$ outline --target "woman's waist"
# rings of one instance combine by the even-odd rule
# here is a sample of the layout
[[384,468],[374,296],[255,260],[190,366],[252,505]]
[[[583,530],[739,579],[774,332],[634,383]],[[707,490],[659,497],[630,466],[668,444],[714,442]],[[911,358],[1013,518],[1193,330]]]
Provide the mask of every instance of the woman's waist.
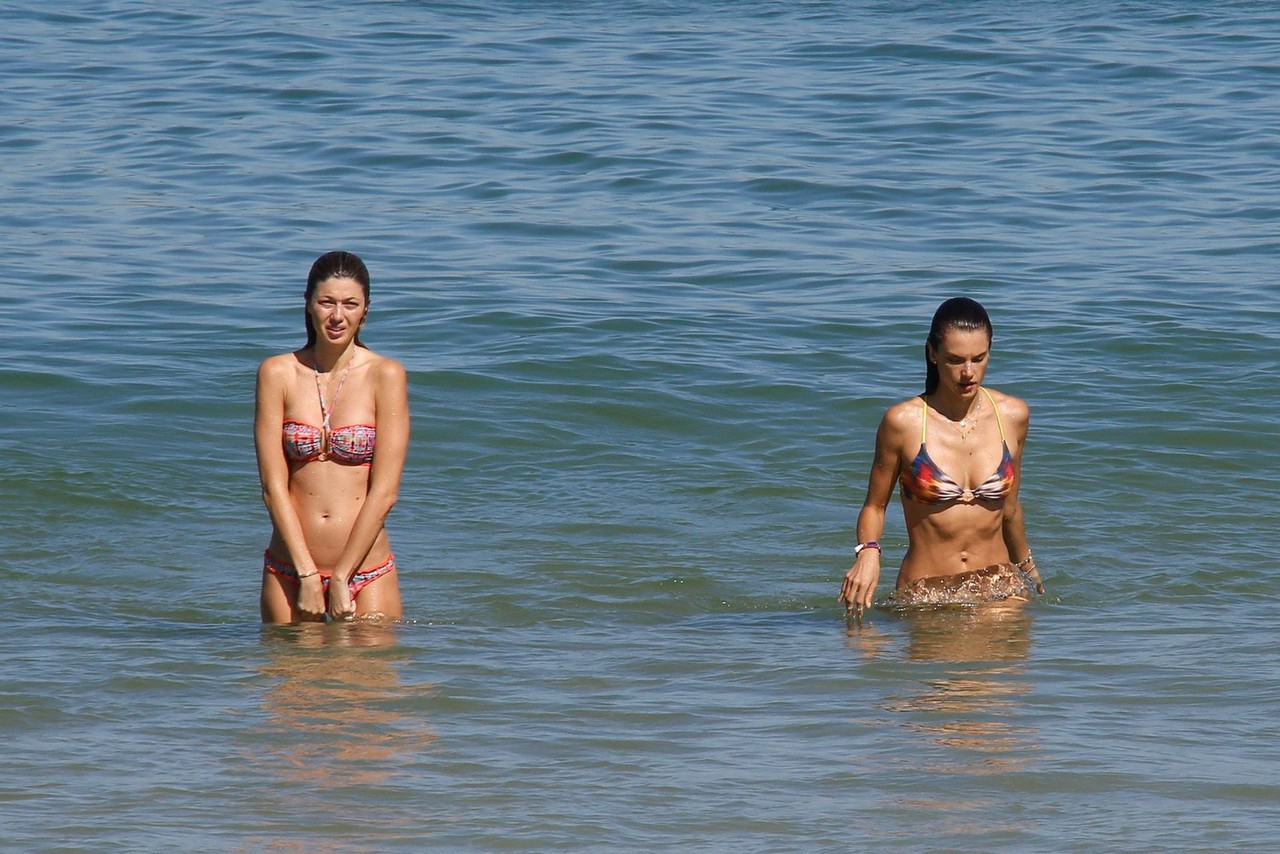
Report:
[[1010,562],[1010,558],[1005,543],[1001,540],[993,543],[977,544],[951,548],[935,547],[931,548],[913,545],[909,549],[902,562],[897,582],[899,587],[921,578],[955,576]]
[[347,506],[358,505],[366,498],[369,488],[370,467],[366,465],[346,465],[331,461],[312,461],[294,465],[289,478],[289,498],[300,512],[308,509],[317,512],[325,510],[339,511]]
[[[326,573],[332,571],[338,564],[346,547],[350,532],[350,525],[343,534],[339,534],[331,528],[320,532],[312,532],[304,522],[303,531],[307,548],[317,569]],[[380,532],[360,562],[358,567],[362,569],[379,565],[392,556],[389,538],[385,529]],[[276,559],[293,564],[297,562],[278,533],[274,531],[267,550]]]
[[345,489],[311,489],[299,484],[295,481],[291,486],[289,498],[293,511],[306,531],[308,538],[336,537],[345,541],[367,499],[367,490],[363,484],[358,486],[354,484]]

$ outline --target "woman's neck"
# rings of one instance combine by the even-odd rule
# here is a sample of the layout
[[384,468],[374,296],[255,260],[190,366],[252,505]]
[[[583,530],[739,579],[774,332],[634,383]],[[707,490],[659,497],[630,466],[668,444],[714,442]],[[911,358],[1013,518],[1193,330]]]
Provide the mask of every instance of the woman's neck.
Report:
[[930,395],[930,406],[944,417],[953,422],[965,422],[970,421],[980,412],[982,404],[982,394],[976,392],[972,399],[967,401],[957,396],[944,394],[939,388]]
[[358,346],[353,342],[343,346],[333,346],[317,341],[312,349],[312,356],[315,370],[321,373],[330,373],[349,359],[354,359]]

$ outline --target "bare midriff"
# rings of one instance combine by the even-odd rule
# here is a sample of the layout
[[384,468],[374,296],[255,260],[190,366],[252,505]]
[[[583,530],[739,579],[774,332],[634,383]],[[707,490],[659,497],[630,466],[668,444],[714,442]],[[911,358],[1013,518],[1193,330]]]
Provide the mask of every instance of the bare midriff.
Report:
[[925,505],[903,498],[903,505],[907,529],[911,532],[910,545],[901,565],[897,583],[899,588],[921,578],[955,575],[1010,561],[1003,537],[1003,502],[960,502],[944,505]]
[[[367,497],[370,467],[361,465],[345,465],[330,460],[290,464],[290,497],[302,527],[305,539],[317,568],[326,573],[334,570],[349,539],[357,517]],[[382,530],[361,562],[361,568],[376,565],[386,560],[391,554],[388,535]],[[289,553],[277,533],[272,538],[269,548],[273,554],[295,560]]]

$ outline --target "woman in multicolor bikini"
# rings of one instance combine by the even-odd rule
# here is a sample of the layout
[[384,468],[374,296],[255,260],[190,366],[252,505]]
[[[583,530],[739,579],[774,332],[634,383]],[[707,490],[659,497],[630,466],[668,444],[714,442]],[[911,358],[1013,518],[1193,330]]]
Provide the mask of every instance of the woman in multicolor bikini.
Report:
[[867,495],[858,517],[855,561],[844,578],[839,599],[849,611],[860,615],[873,601],[881,570],[880,539],[895,485],[899,485],[908,538],[892,601],[900,606],[1027,599],[1043,589],[1027,539],[1018,493],[1022,453],[1029,426],[1029,409],[1024,400],[983,387],[994,333],[986,310],[972,299],[954,297],[936,310],[925,347],[926,392],[888,408],[878,429]]
[[310,272],[305,293],[306,346],[298,350],[265,359],[257,374],[255,437],[260,480],[274,530],[264,557],[260,608],[264,622],[286,623],[371,617],[400,618],[402,609],[394,560],[384,522],[396,500],[410,433],[406,375],[400,363],[372,352],[358,338],[369,310],[369,274],[363,262],[350,252],[329,252],[317,259]]

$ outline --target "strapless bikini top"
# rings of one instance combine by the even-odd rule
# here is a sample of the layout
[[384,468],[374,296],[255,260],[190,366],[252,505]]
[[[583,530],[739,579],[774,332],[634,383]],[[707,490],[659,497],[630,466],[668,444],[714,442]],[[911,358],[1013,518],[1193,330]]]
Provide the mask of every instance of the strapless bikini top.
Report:
[[[333,429],[328,436],[327,458],[346,465],[371,465],[373,458],[376,439],[376,428],[371,425],[349,425]],[[283,425],[283,443],[286,456],[294,462],[308,462],[321,459],[326,456],[323,428],[293,420],[286,420]]]

